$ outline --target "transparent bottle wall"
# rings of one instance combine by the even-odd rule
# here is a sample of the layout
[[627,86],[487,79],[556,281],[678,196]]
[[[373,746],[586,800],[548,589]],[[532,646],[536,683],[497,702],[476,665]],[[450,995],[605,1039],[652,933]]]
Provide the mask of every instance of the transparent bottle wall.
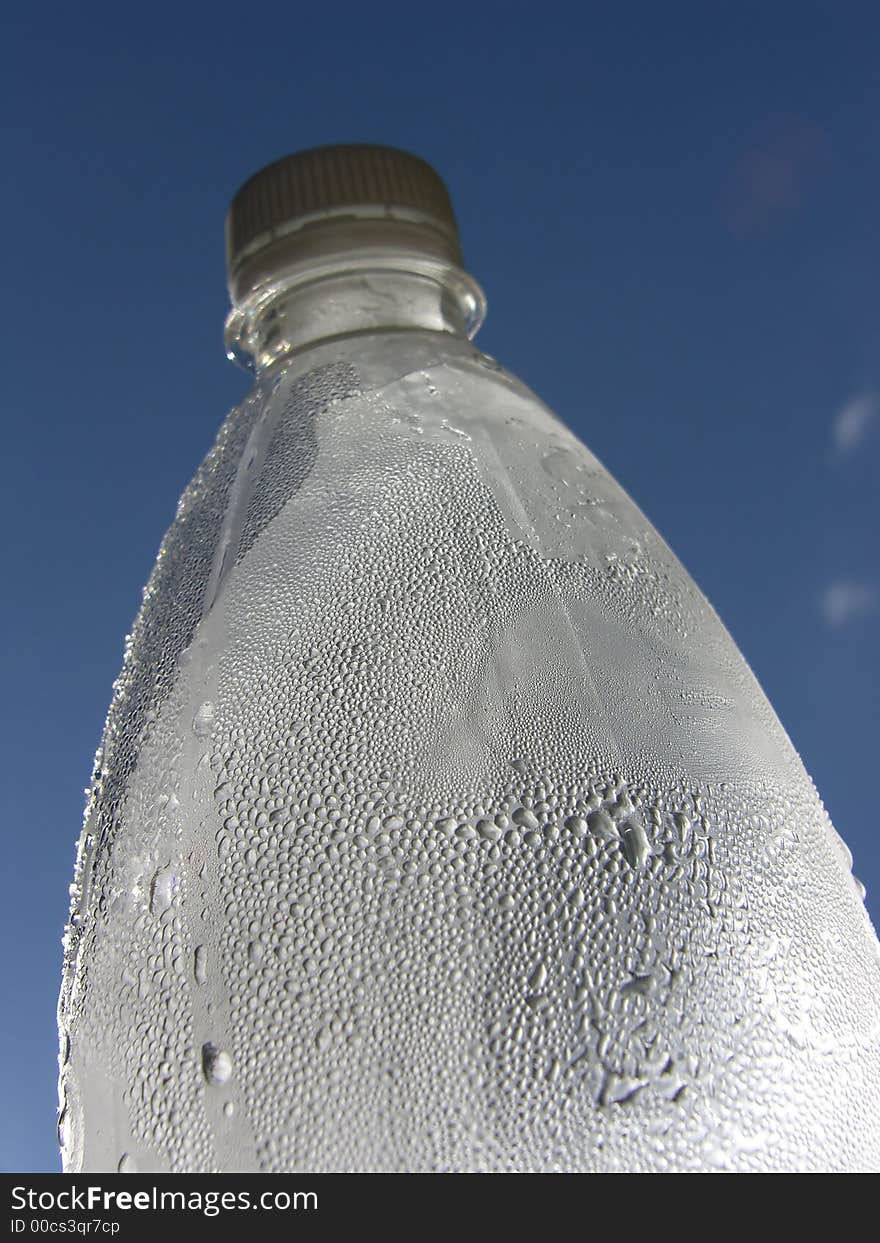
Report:
[[523,386],[466,342],[437,332],[366,335],[313,348],[272,376],[226,421],[215,447],[183,498],[148,586],[113,699],[80,848],[62,996],[62,1141],[66,1168],[94,1170],[519,1170],[875,1168],[880,1164],[880,955],[846,855],[784,730],[714,612],[653,528],[587,449]]

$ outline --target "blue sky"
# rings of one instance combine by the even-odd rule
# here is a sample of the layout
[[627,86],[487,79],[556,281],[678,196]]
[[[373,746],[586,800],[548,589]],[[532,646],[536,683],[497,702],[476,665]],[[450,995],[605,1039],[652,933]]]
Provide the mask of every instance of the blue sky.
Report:
[[297,148],[344,140],[386,143],[414,150],[438,167],[453,193],[469,267],[488,293],[489,316],[478,342],[528,382],[593,449],[654,522],[714,604],[760,679],[853,853],[875,923],[880,922],[880,850],[866,778],[877,761],[880,576],[877,554],[880,453],[880,324],[877,217],[880,194],[880,10],[850,3],[445,4],[430,12],[409,3],[338,3],[331,5],[20,5],[4,20],[0,72],[6,128],[3,190],[5,486],[2,491],[7,594],[3,614],[4,981],[2,1170],[54,1170],[55,1014],[63,926],[85,785],[139,594],[180,493],[247,379],[223,359],[223,214],[239,182],[266,162]]

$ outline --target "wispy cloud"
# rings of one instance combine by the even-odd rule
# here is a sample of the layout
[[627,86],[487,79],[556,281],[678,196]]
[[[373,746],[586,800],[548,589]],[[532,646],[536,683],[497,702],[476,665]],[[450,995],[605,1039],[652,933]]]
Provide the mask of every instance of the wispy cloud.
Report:
[[880,593],[875,583],[853,580],[838,580],[827,585],[822,596],[821,605],[823,617],[828,626],[839,629],[861,616],[875,612],[880,606]]
[[863,443],[880,410],[880,402],[875,392],[864,392],[851,400],[838,411],[832,421],[831,432],[834,449],[839,457],[847,456]]

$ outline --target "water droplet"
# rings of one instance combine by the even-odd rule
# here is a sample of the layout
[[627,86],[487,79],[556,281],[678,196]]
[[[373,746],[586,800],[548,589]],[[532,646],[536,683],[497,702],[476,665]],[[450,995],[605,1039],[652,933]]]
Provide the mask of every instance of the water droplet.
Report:
[[155,873],[151,887],[150,910],[155,914],[159,914],[169,909],[179,888],[179,878],[171,865],[167,864]]
[[484,818],[478,821],[477,826],[477,833],[484,839],[494,843],[500,836],[501,832],[500,828],[491,821]]
[[570,485],[575,482],[582,471],[582,467],[575,456],[569,450],[562,448],[554,448],[542,457],[541,464],[546,473],[556,480],[565,484]]
[[470,442],[471,436],[467,432],[451,423],[448,419],[442,419],[441,424],[445,429],[462,438]]
[[639,816],[633,816],[623,830],[623,846],[626,857],[632,867],[639,869],[643,868],[652,851],[643,825]]
[[71,1140],[71,1122],[68,1108],[66,1106],[61,1109],[58,1117],[57,1128],[57,1140],[60,1148],[64,1151],[69,1151]]
[[590,814],[587,821],[590,831],[603,839],[610,840],[619,838],[618,828],[611,816],[605,809],[601,808]]
[[539,961],[533,971],[528,981],[528,987],[534,993],[540,992],[545,986],[547,979],[547,972],[546,967],[543,961]]
[[193,730],[198,737],[206,737],[212,733],[215,723],[215,707],[212,701],[205,701],[198,709],[193,719]]
[[205,1078],[211,1084],[220,1085],[228,1081],[232,1072],[232,1061],[230,1055],[224,1050],[209,1042],[202,1045],[202,1065]]

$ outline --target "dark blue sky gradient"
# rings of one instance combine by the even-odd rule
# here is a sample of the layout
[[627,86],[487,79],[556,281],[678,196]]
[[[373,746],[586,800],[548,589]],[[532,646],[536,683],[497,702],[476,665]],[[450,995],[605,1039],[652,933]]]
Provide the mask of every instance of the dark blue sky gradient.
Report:
[[489,295],[489,316],[478,342],[528,382],[595,451],[658,527],[713,602],[763,684],[854,856],[876,924],[880,915],[880,852],[869,785],[878,752],[878,471],[880,467],[880,307],[878,301],[880,165],[879,9],[850,3],[694,4],[337,3],[325,5],[18,5],[0,40],[0,88],[6,125],[3,209],[6,482],[2,492],[9,592],[3,612],[4,894],[1,1169],[55,1170],[55,1013],[63,923],[86,782],[139,594],[179,495],[247,381],[222,355],[224,210],[239,182],[265,163],[297,148],[344,140],[386,143],[414,150],[437,166],[453,193],[469,267]]

